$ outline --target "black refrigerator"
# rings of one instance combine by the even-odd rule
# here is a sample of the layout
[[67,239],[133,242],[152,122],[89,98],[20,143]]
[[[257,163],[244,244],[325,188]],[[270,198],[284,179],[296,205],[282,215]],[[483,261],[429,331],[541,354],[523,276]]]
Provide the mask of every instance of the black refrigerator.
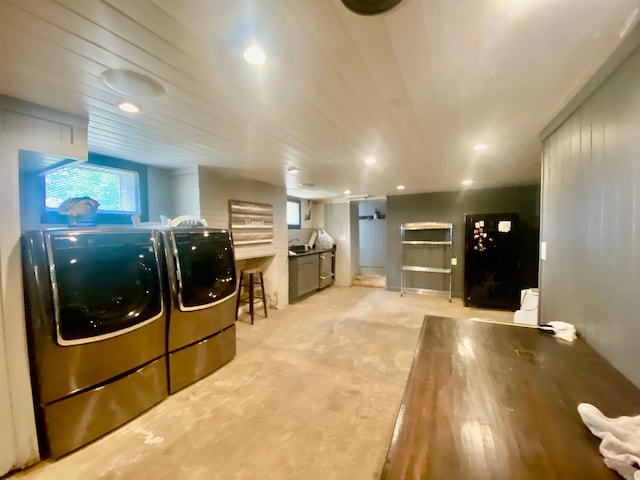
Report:
[[471,307],[504,309],[516,311],[519,307],[520,293],[520,268],[518,226],[518,216],[514,213],[503,214],[465,214],[465,248],[464,305]]

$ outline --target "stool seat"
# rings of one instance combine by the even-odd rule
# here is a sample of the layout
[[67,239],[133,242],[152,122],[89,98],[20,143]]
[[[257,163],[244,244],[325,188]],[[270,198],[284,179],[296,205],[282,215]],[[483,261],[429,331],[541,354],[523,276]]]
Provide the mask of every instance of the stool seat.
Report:
[[[262,302],[265,318],[267,318],[267,312],[262,269],[260,267],[247,269],[241,271],[236,306],[236,321],[238,316],[239,307],[241,303],[248,303],[252,326],[254,323],[254,304],[257,302]],[[255,294],[255,287],[259,285],[260,287],[260,295]],[[242,297],[243,291],[243,285],[248,291],[245,298]],[[248,277],[249,284],[244,283],[245,276]]]

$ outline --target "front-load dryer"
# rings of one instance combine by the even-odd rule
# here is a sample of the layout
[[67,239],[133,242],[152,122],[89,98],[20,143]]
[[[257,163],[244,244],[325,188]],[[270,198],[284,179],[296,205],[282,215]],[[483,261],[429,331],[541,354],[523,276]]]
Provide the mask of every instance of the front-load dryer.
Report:
[[168,334],[169,392],[173,393],[213,372],[232,359],[236,352],[235,320],[236,276],[234,252],[230,231],[205,227],[175,227],[162,230],[167,262],[169,301],[170,308]]
[[163,256],[160,247],[161,238],[158,232],[129,229],[94,229],[29,231],[22,234],[25,304],[31,373],[41,455],[57,458],[109,432],[166,398],[168,394],[166,371],[166,312],[162,287]]

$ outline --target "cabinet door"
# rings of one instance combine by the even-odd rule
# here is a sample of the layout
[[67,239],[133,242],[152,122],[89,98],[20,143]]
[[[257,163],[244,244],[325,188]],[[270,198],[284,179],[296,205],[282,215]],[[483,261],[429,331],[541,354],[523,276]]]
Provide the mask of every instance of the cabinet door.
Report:
[[327,252],[319,254],[319,260],[320,264],[319,271],[320,271],[319,286],[321,289],[328,286],[332,284],[333,280],[333,270],[332,266],[333,262],[333,254],[330,252]]
[[315,290],[319,289],[319,262],[318,255],[314,254],[315,255],[309,255],[298,259],[297,295],[300,296]]
[[319,254],[320,271],[320,275],[326,275],[332,273],[332,254],[333,253],[329,252]]

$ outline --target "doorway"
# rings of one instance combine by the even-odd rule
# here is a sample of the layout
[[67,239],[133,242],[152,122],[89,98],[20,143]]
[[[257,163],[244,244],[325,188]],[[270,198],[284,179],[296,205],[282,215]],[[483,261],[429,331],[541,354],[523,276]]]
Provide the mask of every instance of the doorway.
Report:
[[353,285],[365,286],[382,288],[386,288],[386,199],[378,199],[359,202],[359,272],[354,276]]

